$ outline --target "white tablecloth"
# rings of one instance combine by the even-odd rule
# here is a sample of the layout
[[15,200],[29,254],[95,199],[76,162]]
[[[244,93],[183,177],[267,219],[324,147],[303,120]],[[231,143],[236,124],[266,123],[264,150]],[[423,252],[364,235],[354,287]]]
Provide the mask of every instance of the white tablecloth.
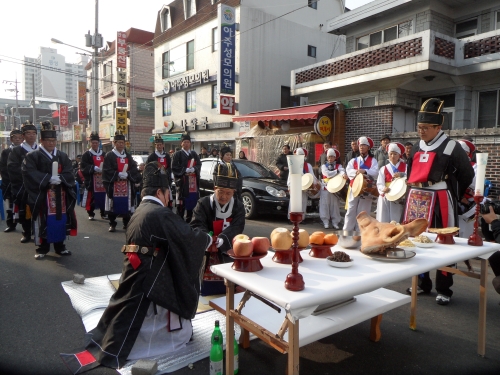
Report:
[[[358,250],[348,250],[335,245],[331,251],[346,251],[354,261],[353,266],[346,268],[334,268],[329,266],[324,259],[313,258],[308,255],[308,251],[302,251],[301,255],[304,260],[299,266],[299,273],[304,277],[305,289],[299,292],[288,291],[283,285],[287,275],[291,271],[291,265],[284,265],[272,261],[273,253],[262,259],[263,270],[250,273],[236,271],[231,268],[232,262],[211,267],[212,272],[256,293],[282,307],[295,319],[303,318],[311,314],[319,305],[338,300],[342,300],[377,289],[427,271],[469,259],[481,256],[486,258],[495,251],[500,250],[500,244],[485,242],[482,247],[469,246],[466,239],[455,238],[456,244],[452,245],[435,244],[433,248],[412,248],[416,253],[416,257],[402,261],[393,262],[374,260],[364,255]],[[425,233],[429,237],[434,239],[436,235]]]

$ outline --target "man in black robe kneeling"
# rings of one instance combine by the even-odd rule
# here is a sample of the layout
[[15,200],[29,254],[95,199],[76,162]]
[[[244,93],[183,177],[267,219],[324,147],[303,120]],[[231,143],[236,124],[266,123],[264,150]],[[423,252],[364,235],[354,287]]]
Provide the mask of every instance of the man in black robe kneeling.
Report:
[[196,314],[200,289],[200,276],[204,263],[205,250],[211,245],[211,237],[198,229],[193,229],[181,218],[166,207],[170,197],[168,176],[164,168],[157,162],[151,162],[146,165],[143,175],[142,201],[129,222],[126,233],[126,244],[122,248],[125,257],[119,287],[112,297],[97,326],[87,334],[86,348],[70,354],[62,353],[61,357],[70,370],[75,374],[86,371],[101,365],[113,368],[121,368],[127,361],[161,355],[181,349],[190,339],[192,335],[191,320]]

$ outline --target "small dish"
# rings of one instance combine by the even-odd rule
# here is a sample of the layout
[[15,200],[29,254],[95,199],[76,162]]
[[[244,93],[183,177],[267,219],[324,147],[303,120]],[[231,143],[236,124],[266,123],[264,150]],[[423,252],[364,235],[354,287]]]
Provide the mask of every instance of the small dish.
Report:
[[326,258],[327,264],[333,267],[340,268],[346,268],[352,266],[354,262],[352,258],[349,262],[338,262],[331,260],[332,257],[330,256]]
[[430,248],[434,246],[436,244],[433,242],[429,243],[425,243],[421,242],[412,241],[415,246],[422,248]]

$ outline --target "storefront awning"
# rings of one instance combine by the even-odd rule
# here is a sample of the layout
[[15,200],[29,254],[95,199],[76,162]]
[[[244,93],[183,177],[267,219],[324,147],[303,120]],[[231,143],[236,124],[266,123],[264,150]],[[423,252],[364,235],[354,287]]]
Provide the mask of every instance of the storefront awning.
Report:
[[292,107],[283,109],[266,111],[249,113],[250,114],[233,117],[233,122],[254,121],[276,121],[316,119],[318,117],[318,113],[326,109],[335,105],[335,101],[330,103],[327,103],[296,107]]
[[[162,138],[164,141],[165,142],[179,141],[181,138],[182,133],[175,133],[171,134],[161,134]],[[151,142],[155,141],[154,140],[154,136],[151,136],[149,140]]]

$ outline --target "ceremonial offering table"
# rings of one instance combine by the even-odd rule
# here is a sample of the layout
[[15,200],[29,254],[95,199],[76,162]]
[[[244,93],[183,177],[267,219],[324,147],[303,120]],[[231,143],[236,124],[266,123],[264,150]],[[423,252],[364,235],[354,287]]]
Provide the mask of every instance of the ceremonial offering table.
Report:
[[[232,269],[230,263],[212,266],[211,270],[217,275],[225,278],[227,288],[226,297],[212,301],[211,306],[226,314],[226,340],[232,341],[235,322],[244,329],[252,333],[283,353],[288,353],[288,374],[299,374],[299,347],[349,327],[372,317],[372,339],[377,339],[377,332],[382,313],[409,302],[409,297],[399,293],[380,288],[422,273],[464,260],[481,257],[479,326],[478,353],[484,356],[485,335],[487,258],[494,252],[500,249],[500,244],[486,243],[480,247],[466,245],[468,240],[456,238],[456,244],[452,245],[435,244],[432,248],[415,248],[416,256],[410,259],[388,262],[372,259],[364,255],[358,250],[348,250],[335,246],[331,251],[345,251],[354,261],[353,266],[348,268],[335,268],[328,266],[325,259],[312,258],[305,251],[301,254],[304,260],[298,268],[305,281],[305,289],[297,292],[287,290],[283,285],[291,266],[273,262],[270,255],[260,260],[264,268],[257,272],[239,272]],[[267,304],[253,298],[246,302],[248,307],[235,309],[235,301],[241,299],[241,294],[235,298],[234,288],[236,284],[266,300]],[[410,321],[411,328],[416,328],[416,276],[413,281],[412,311]],[[233,373],[233,348],[230,344],[226,349],[226,373]],[[335,302],[349,301],[354,295],[354,301],[331,308]],[[434,239],[436,235],[425,233],[429,238]],[[271,309],[281,309],[280,315]],[[299,333],[299,321],[302,329]]]

